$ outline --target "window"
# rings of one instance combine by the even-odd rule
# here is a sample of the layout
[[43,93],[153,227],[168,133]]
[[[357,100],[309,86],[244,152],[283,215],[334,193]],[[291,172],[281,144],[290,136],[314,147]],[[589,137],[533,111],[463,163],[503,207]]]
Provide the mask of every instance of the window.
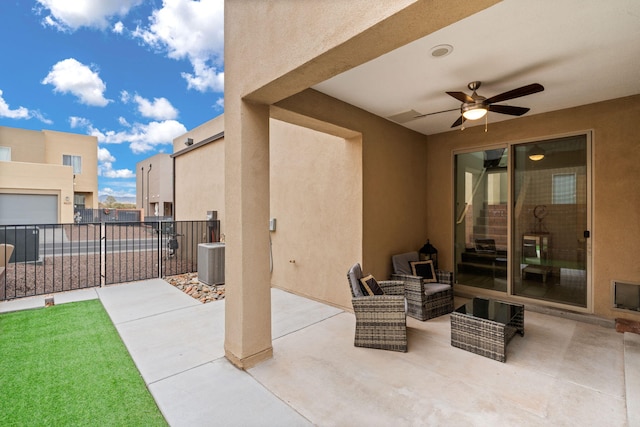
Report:
[[72,166],[73,168],[73,173],[76,174],[80,174],[81,172],[81,156],[67,155],[63,155],[63,165]]
[[11,161],[11,148],[9,147],[4,147],[0,146],[0,161]]
[[85,209],[85,195],[81,194],[74,194],[74,207],[77,209]]
[[554,174],[552,183],[553,187],[552,193],[553,195],[553,204],[576,204],[576,175],[572,173],[567,174]]

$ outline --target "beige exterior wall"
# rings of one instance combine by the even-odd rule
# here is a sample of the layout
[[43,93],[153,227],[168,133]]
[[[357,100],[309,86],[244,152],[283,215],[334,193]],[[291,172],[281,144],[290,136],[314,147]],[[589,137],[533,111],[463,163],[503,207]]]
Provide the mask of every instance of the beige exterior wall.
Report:
[[270,123],[271,195],[271,217],[276,219],[276,231],[271,233],[273,261],[272,285],[307,297],[345,308],[351,308],[351,293],[345,285],[346,270],[340,267],[348,264],[349,260],[361,259],[362,223],[362,148],[361,137],[346,139],[272,119]]
[[173,149],[174,155],[188,149],[193,146],[187,146],[185,143],[188,138],[192,138],[194,146],[199,144],[220,133],[224,132],[224,115],[220,115],[202,124],[173,140]]
[[58,206],[57,217],[59,223],[73,223],[74,208],[73,203],[73,174],[71,168],[65,166],[34,163],[0,162],[0,193],[11,194],[56,195],[58,199]]
[[45,156],[45,137],[43,132],[23,129],[6,127],[0,126],[0,146],[11,148],[11,158],[12,162],[41,163],[46,163]]
[[143,210],[144,217],[155,216],[173,216],[173,160],[169,154],[160,153],[136,163],[136,208]]
[[[75,175],[74,184],[74,192],[85,194],[85,208],[98,209],[97,144],[97,138],[92,136],[60,132],[47,130],[43,130],[46,148],[45,163],[63,165],[63,155],[72,155],[81,157],[81,173]],[[70,222],[72,222],[73,215]]]
[[[174,138],[175,184],[175,220],[205,220],[207,211],[217,211],[217,216],[220,221],[221,233],[225,232],[225,217],[224,168],[225,148],[224,137],[208,142],[208,140],[224,131],[224,117],[220,116],[208,122],[175,139]],[[193,145],[186,147],[184,143],[188,137],[193,139]]]
[[[253,2],[249,8],[243,0],[226,0],[225,7],[225,199],[227,231],[226,266],[225,355],[237,366],[246,368],[271,356],[271,308],[269,285],[263,281],[269,275],[268,236],[264,231],[269,218],[269,106],[290,96],[300,93],[315,84],[446,26],[498,2],[489,0],[473,2],[442,0],[379,2],[374,5],[368,0],[313,2],[293,2],[287,1]],[[362,133],[363,167],[363,262],[366,268],[389,272],[389,259],[383,253],[408,244],[403,238],[385,231],[401,222],[407,213],[392,201],[413,209],[417,196],[407,200],[397,184],[409,182],[416,185],[414,177],[426,172],[415,170],[415,163],[402,164],[402,170],[410,169],[412,173],[391,183],[387,180],[396,164],[388,163],[397,150],[384,144],[410,142],[399,149],[402,157],[419,145],[414,143],[421,138],[408,131],[381,125],[384,119],[369,117],[366,124],[358,123],[367,131],[374,127],[379,134],[362,132],[359,127],[342,126]],[[316,107],[293,101],[281,108],[292,111]],[[338,112],[322,110],[316,114],[340,120]],[[326,99],[320,101],[325,108],[340,106]],[[301,113],[330,124],[337,122]],[[401,197],[392,195],[399,190]],[[424,236],[413,238],[422,241]]]
[[[358,132],[362,139],[362,208],[361,257],[343,260],[341,264],[332,267],[345,274],[353,263],[360,262],[365,270],[381,280],[387,280],[391,273],[391,255],[420,248],[428,237],[426,221],[427,215],[427,199],[424,195],[427,179],[426,157],[427,153],[426,137],[345,103],[312,90],[309,90],[276,104],[283,109]],[[357,215],[357,211],[344,214]],[[345,278],[342,286],[347,287]],[[325,203],[334,203],[329,199]]]
[[428,140],[428,154],[426,160],[428,175],[427,195],[429,203],[427,224],[432,241],[439,249],[439,260],[446,269],[453,270],[453,151],[474,148],[480,149],[489,145],[543,139],[578,132],[593,131],[592,206],[593,223],[591,243],[592,251],[593,313],[599,316],[612,319],[618,317],[640,320],[640,316],[630,312],[612,309],[611,283],[614,279],[638,284],[640,276],[640,266],[635,257],[640,251],[640,193],[635,189],[640,181],[640,146],[637,142],[637,118],[640,113],[640,96],[635,96],[491,124],[487,133],[482,126],[430,136]]
[[[74,192],[84,194],[87,208],[98,208],[97,151],[97,137],[45,130],[37,131],[4,127],[0,127],[0,146],[11,147],[11,162],[3,162],[0,168],[0,193],[58,195],[58,222],[69,223],[73,222]],[[82,156],[82,174],[77,174],[75,178],[71,167],[63,165],[63,154]]]

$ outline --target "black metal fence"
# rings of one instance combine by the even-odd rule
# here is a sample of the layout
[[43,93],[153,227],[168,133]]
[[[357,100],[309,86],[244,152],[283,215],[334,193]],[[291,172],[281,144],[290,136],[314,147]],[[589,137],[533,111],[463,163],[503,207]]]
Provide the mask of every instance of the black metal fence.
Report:
[[[102,209],[74,209],[74,222],[79,223],[86,224],[102,222],[134,222],[141,221],[141,211],[137,210],[117,209],[106,208]],[[155,221],[159,221],[163,219],[155,219]]]
[[4,254],[7,260],[6,267],[0,275],[0,301],[24,297],[181,274],[197,271],[197,244],[210,241],[210,225],[205,221],[170,221],[151,223],[131,222],[76,224],[0,226],[0,244],[13,245],[13,252],[9,255],[9,246],[0,246],[0,260]]

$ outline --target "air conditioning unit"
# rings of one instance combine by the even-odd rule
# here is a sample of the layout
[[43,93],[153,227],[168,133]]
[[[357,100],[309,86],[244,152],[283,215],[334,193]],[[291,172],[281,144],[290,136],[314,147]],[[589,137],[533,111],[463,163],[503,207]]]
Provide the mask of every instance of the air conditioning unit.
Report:
[[208,285],[214,285],[223,284],[225,281],[225,243],[202,243],[198,245],[198,280]]

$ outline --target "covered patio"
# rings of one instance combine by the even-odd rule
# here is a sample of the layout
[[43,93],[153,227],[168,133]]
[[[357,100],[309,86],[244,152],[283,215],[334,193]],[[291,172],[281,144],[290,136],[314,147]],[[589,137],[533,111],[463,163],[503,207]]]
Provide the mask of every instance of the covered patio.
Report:
[[[202,304],[160,279],[144,281],[55,295],[56,304],[88,298],[99,298],[111,317],[151,392],[168,422],[173,426],[225,425],[232,426],[368,425],[373,426],[410,425],[631,426],[640,424],[640,335],[618,333],[611,327],[527,310],[525,314],[525,335],[515,337],[507,349],[507,363],[501,363],[451,346],[449,315],[423,322],[407,318],[409,351],[404,353],[353,347],[355,319],[352,313],[276,289],[271,290],[273,317],[272,329],[274,358],[247,370],[236,369],[224,356],[224,301]],[[44,296],[0,303],[0,312],[44,305]],[[456,298],[456,306],[464,301]]]

